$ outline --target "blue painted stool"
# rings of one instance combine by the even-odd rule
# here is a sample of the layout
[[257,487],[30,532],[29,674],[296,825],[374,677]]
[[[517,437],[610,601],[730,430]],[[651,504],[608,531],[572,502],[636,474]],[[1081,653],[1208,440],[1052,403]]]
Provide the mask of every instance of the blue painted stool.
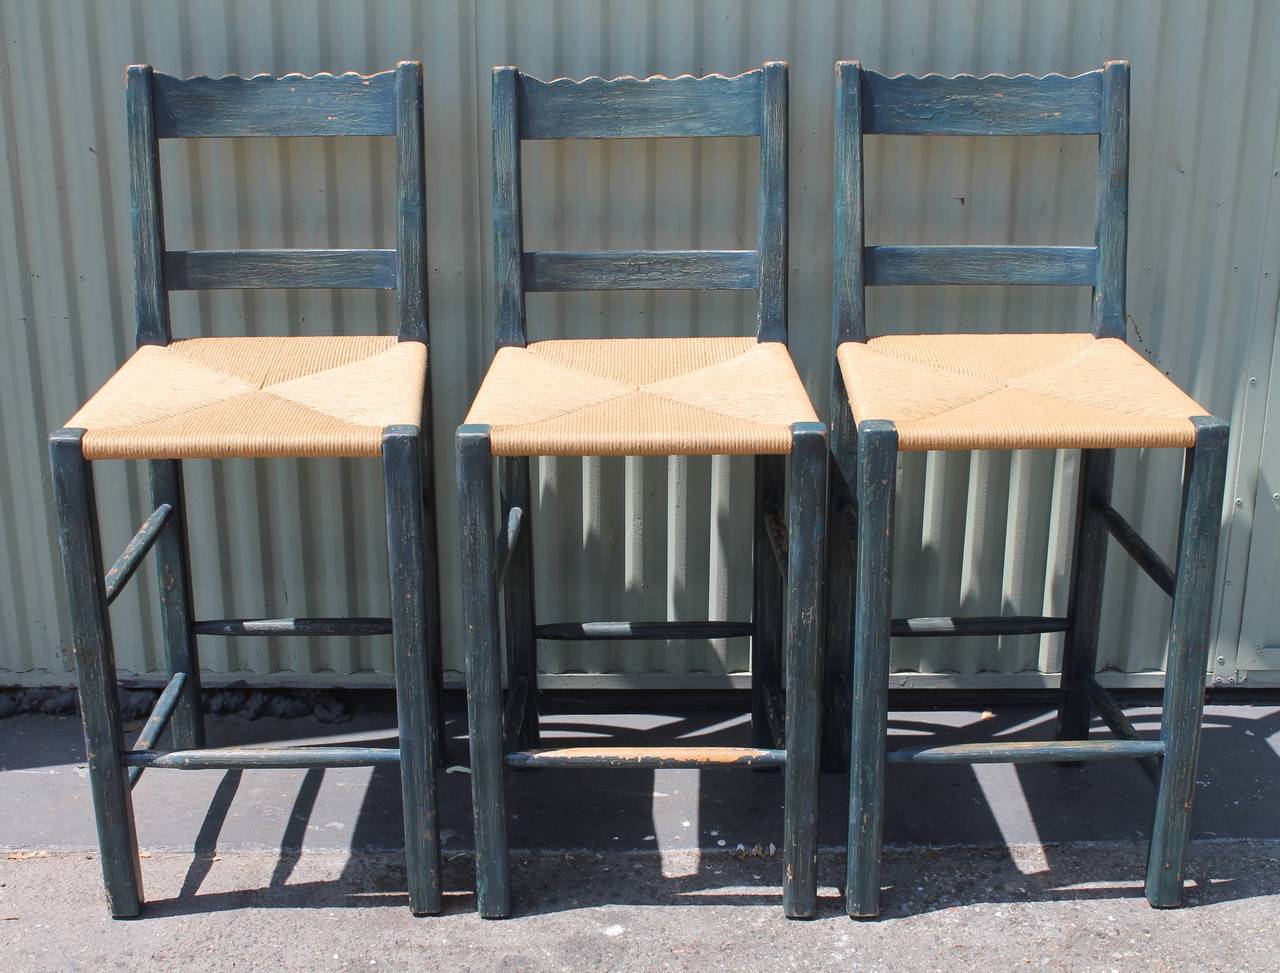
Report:
[[[879,909],[890,637],[1066,633],[1057,743],[981,743],[888,751],[889,761],[955,763],[1139,759],[1159,786],[1145,891],[1152,906],[1180,904],[1201,717],[1228,430],[1124,342],[1130,68],[1122,61],[1076,77],[887,77],[843,61],[837,65],[835,124],[835,366],[833,381],[829,644],[832,666],[851,665],[851,682],[832,691],[833,724],[851,725],[847,908],[851,916],[875,916]],[[1067,617],[899,618],[890,617],[896,455],[900,450],[1082,449],[1077,535]],[[1100,145],[1095,246],[864,246],[862,136],[869,135],[1094,135]],[[1091,285],[1094,290],[1091,332],[1083,334],[867,336],[865,287],[897,284],[1004,284]],[[1095,673],[1108,531],[1173,600],[1162,727],[1159,740],[1141,739]],[[1115,448],[1176,447],[1187,451],[1177,565],[1170,569],[1110,504]],[[1089,740],[1091,707],[1120,739]]]
[[[416,914],[436,913],[442,908],[434,765],[442,759],[443,727],[438,700],[441,666],[433,479],[431,475],[421,64],[401,61],[394,70],[372,75],[269,76],[177,79],[140,65],[128,68],[128,99],[138,350],[51,440],[51,464],[88,762],[106,888],[113,917],[135,916],[141,910],[143,891],[130,790],[144,769],[296,768],[401,765],[410,906]],[[195,619],[180,462],[187,458],[343,456],[381,458],[385,479],[391,618]],[[397,245],[395,250],[165,250],[157,141],[164,138],[394,135],[397,149]],[[400,733],[400,748],[331,747],[234,749],[205,747],[196,636],[248,637],[392,635]],[[376,336],[215,337],[172,340],[167,295],[176,289],[263,288],[382,288],[397,292],[398,334]],[[172,676],[133,749],[124,747],[108,607],[153,546],[156,552],[165,654]],[[111,570],[104,575],[91,463],[119,459],[148,461],[153,511]],[[155,749],[170,722],[174,750]]]
[[[815,915],[819,697],[827,440],[787,351],[787,66],[773,62],[736,77],[666,77],[542,81],[505,66],[493,71],[493,112],[496,355],[457,438],[472,781],[476,841],[478,910],[485,917],[507,916],[511,908],[504,775],[507,767],[634,767],[785,766],[784,909],[793,918]],[[535,625],[530,530],[530,455],[712,455],[756,456],[755,599],[751,622],[563,622]],[[697,137],[752,136],[761,144],[758,248],[742,251],[525,252],[521,224],[520,146],[523,139]],[[536,643],[540,639],[684,639],[747,636],[753,638],[753,747],[538,748]],[[585,289],[755,289],[758,294],[755,336],[527,341],[525,293]],[[507,694],[502,698],[498,591],[505,611]],[[497,456],[501,516],[494,530],[493,457]]]

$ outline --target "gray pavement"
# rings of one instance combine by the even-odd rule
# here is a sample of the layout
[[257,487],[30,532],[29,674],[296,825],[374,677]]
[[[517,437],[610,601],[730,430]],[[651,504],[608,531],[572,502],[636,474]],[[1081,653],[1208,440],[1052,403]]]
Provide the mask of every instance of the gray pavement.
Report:
[[[786,922],[780,910],[781,775],[754,771],[541,771],[509,775],[517,919],[484,923],[473,916],[464,720],[451,700],[451,768],[443,776],[442,804],[448,908],[445,918],[413,920],[405,907],[397,775],[393,770],[148,772],[134,792],[149,904],[142,920],[115,923],[105,918],[77,720],[71,717],[19,716],[0,721],[0,955],[15,969],[151,968],[270,969],[924,969],[1280,969],[1280,705],[1215,705],[1207,711],[1186,909],[1159,913],[1147,907],[1140,892],[1153,789],[1130,764],[889,768],[885,919],[854,923],[842,915],[839,898],[846,777],[825,774],[822,808],[822,916],[814,922]],[[729,744],[745,740],[741,698],[549,696],[543,726],[549,742]],[[896,712],[893,734],[949,742],[992,738],[1043,739],[1052,729],[1052,712],[1042,705]],[[384,698],[366,698],[340,727],[305,719],[211,718],[213,744],[393,739],[394,717]],[[1126,707],[1139,728],[1154,729],[1153,709]]]

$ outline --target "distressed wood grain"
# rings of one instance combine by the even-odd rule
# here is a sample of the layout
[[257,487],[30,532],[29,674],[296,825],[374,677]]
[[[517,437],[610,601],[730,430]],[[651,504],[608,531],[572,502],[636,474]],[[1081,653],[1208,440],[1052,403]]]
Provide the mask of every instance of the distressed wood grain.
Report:
[[657,75],[641,79],[632,77],[541,80],[528,75],[520,75],[519,121],[520,135],[526,139],[562,139],[747,136],[761,133],[760,103],[762,78],[759,70],[732,77],[720,75],[668,77]]
[[416,916],[441,912],[442,898],[438,804],[436,777],[439,698],[433,647],[429,641],[430,607],[425,560],[435,554],[424,545],[424,473],[421,443],[418,426],[396,425],[384,429],[382,444],[391,617],[404,830],[410,909]]
[[1090,714],[1086,680],[1095,677],[1106,564],[1106,528],[1097,510],[1109,501],[1114,477],[1115,453],[1108,450],[1086,450],[1081,453],[1076,531],[1067,610],[1069,624],[1063,646],[1056,734],[1058,740],[1080,740],[1088,738]]
[[1001,285],[1093,285],[1097,279],[1097,253],[1094,247],[1061,246],[913,245],[877,246],[865,247],[863,262],[866,285],[899,285],[991,284]]
[[494,580],[493,464],[488,425],[464,424],[457,431],[457,474],[462,560],[462,615],[465,634],[467,694],[473,817],[476,855],[476,907],[483,918],[500,918],[511,914],[510,868],[505,785],[504,737],[498,595]]
[[887,76],[874,71],[861,71],[863,131],[867,134],[898,135],[983,135],[1096,134],[1100,128],[1101,70],[1070,77],[1054,73],[1045,76],[963,75],[948,77],[935,74]]
[[758,281],[757,340],[787,343],[788,259],[788,184],[789,180],[788,67],[786,63],[774,61],[763,65],[760,110],[760,134],[759,195],[757,225]]
[[[864,261],[863,134],[861,65],[855,61],[837,62],[834,122],[835,180],[833,210],[834,238],[833,263],[833,331],[835,345],[848,341],[860,341],[866,339]],[[851,431],[836,430],[833,420],[833,445],[836,451],[836,461],[846,479],[852,481],[856,448]],[[834,397],[844,401],[846,396],[839,368],[834,368],[832,380],[840,386]]]
[[367,76],[355,73],[275,76],[270,75],[179,78],[156,72],[154,78],[156,135],[160,138],[369,136],[393,136],[396,131],[395,72],[387,71]]
[[1174,592],[1175,580],[1174,572],[1164,560],[1123,516],[1108,503],[1100,503],[1095,506],[1106,527],[1113,537],[1147,575],[1167,594],[1172,596]]
[[1085,762],[1119,759],[1139,759],[1162,755],[1165,745],[1159,740],[1090,740],[1086,741],[1021,741],[990,743],[986,742],[917,748],[895,748],[887,751],[887,761],[897,763],[950,763],[971,764],[1004,763]]
[[127,69],[126,106],[128,130],[132,232],[133,236],[136,337],[137,345],[167,344],[170,339],[169,308],[162,265],[165,250],[160,168],[153,101],[155,74],[149,65],[132,65]]
[[139,750],[124,752],[121,758],[125,766],[132,768],[159,768],[177,770],[282,769],[334,768],[398,765],[402,755],[398,748],[373,748],[353,746],[317,746],[313,747],[212,748],[178,751]]
[[1183,898],[1186,853],[1196,786],[1195,774],[1200,740],[1213,608],[1213,592],[1227,464],[1228,426],[1217,418],[1193,417],[1197,432],[1196,445],[1187,451],[1183,484],[1183,502],[1170,629],[1167,642],[1165,687],[1161,731],[1164,754],[1146,875],[1146,897],[1151,905],[1160,908],[1180,906]]
[[783,890],[784,913],[791,918],[813,918],[817,913],[817,846],[824,623],[828,440],[825,427],[821,422],[794,423],[787,484],[787,588],[784,606],[785,702],[785,746],[787,758],[784,787]]
[[169,251],[164,254],[165,283],[168,290],[291,288],[350,288],[395,289],[397,285],[397,251],[388,249],[278,249],[274,250],[215,250]]
[[942,617],[917,617],[892,619],[891,634],[896,637],[932,636],[937,637],[990,636],[1002,636],[1022,634],[1038,634],[1066,631],[1069,626],[1069,619],[1062,617],[1034,616],[980,616]]
[[396,65],[394,90],[395,114],[397,202],[396,207],[396,258],[393,266],[394,282],[397,291],[398,333],[401,340],[428,341],[428,327],[426,269],[426,192],[424,157],[422,65],[415,61],[402,61]]
[[555,768],[578,767],[606,769],[667,769],[721,767],[783,767],[787,761],[786,751],[764,748],[682,746],[678,747],[568,747],[544,750],[511,751],[506,756],[506,763],[513,768]]
[[531,251],[523,254],[522,265],[526,292],[582,291],[612,289],[754,289],[757,285],[757,255],[755,251]]
[[[185,672],[179,671],[173,674],[158,698],[147,721],[131,749],[135,751],[152,749],[168,725],[182,698],[182,693],[187,677]],[[127,772],[130,788],[135,787],[144,769],[139,767],[130,767]]]
[[107,606],[92,466],[84,460],[81,445],[83,429],[60,429],[49,438],[54,498],[59,528],[59,543],[67,589],[69,617],[89,780],[98,837],[102,871],[110,912],[116,918],[138,916],[144,897],[133,808],[127,774],[119,758],[124,747],[121,725],[115,658]]
[[1111,60],[1102,71],[1101,114],[1095,243],[1098,254],[1098,279],[1093,301],[1092,328],[1099,337],[1125,338],[1127,333],[1125,314],[1127,274],[1128,183],[1130,94],[1128,62]]
[[525,346],[525,283],[523,279],[523,239],[519,99],[520,72],[514,67],[499,66],[493,69],[491,102],[492,148],[492,202],[494,281],[496,299],[494,330],[496,347]]
[[201,668],[193,624],[195,617],[189,546],[185,513],[185,484],[180,460],[149,460],[148,469],[151,500],[156,509],[166,505],[172,509],[156,544],[155,554],[157,587],[166,666],[169,672],[185,674],[180,701],[172,720],[171,738],[175,747],[184,749],[202,747],[206,740],[201,695]]
[[653,621],[641,622],[619,621],[569,622],[543,624],[536,627],[535,631],[538,638],[552,640],[663,640],[729,638],[753,635],[754,625],[750,622],[692,620],[688,621]]
[[753,602],[751,645],[752,743],[759,747],[779,745],[770,714],[769,686],[780,687],[783,676],[782,644],[783,638],[783,608],[785,592],[782,570],[786,563],[779,558],[768,522],[770,518],[777,521],[782,515],[785,487],[786,456],[771,455],[754,457]]
[[[506,565],[501,571],[502,598],[508,680],[517,679],[525,684],[525,704],[519,714],[519,723],[506,720],[506,733],[522,747],[535,747],[540,739],[539,719],[538,665],[533,554],[532,513],[533,495],[529,457],[502,457],[498,459],[500,509],[509,510],[506,538]],[[518,522],[512,530],[511,517],[520,512]]]
[[162,504],[150,514],[105,575],[105,592],[107,605],[111,604],[127,584],[157,540],[172,510],[170,505]]
[[235,618],[199,620],[193,623],[192,630],[199,635],[236,637],[240,636],[257,637],[302,636],[363,636],[392,634],[391,618],[386,617],[290,617],[286,618]]
[[858,514],[853,621],[848,846],[845,899],[849,916],[870,917],[879,914],[881,852],[884,818],[884,775],[890,654],[892,558],[897,456],[897,432],[892,422],[871,419],[858,425],[856,498]]

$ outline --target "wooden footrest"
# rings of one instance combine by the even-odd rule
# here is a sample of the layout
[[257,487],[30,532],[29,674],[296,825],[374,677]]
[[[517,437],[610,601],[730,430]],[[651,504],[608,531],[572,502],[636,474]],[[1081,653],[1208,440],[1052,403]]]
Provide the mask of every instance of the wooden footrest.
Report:
[[1162,741],[1112,740],[1090,740],[1086,741],[1055,741],[976,743],[932,747],[891,749],[887,753],[888,762],[935,763],[997,763],[1076,762],[1115,759],[1138,759],[1161,755],[1165,751]]
[[373,748],[354,746],[313,747],[243,748],[213,748],[179,751],[128,751],[122,754],[122,762],[129,767],[157,768],[191,770],[216,769],[295,769],[357,767],[399,764],[401,751],[397,748]]
[[786,765],[785,750],[731,747],[567,747],[563,748],[516,751],[509,752],[505,757],[509,766],[519,768],[562,767],[638,768],[664,769],[727,766],[762,767]]

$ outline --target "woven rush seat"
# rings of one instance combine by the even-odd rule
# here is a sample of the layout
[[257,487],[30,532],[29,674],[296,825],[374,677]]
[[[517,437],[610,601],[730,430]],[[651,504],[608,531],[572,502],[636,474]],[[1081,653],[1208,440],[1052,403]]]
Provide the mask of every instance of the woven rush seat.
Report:
[[901,451],[1057,448],[1191,447],[1196,441],[1191,417],[1208,413],[1122,340],[1083,334],[929,334],[885,336],[839,345],[837,357],[854,417],[859,422],[874,419],[894,421]]
[[817,419],[785,345],[749,337],[546,340],[498,350],[465,422],[488,425],[494,455],[699,455],[789,453],[792,443],[791,424]]
[[174,459],[259,457],[379,456],[385,426],[420,424],[428,352],[424,343],[377,336],[208,337],[142,346],[68,422],[67,427],[86,429],[83,444],[86,459]]

